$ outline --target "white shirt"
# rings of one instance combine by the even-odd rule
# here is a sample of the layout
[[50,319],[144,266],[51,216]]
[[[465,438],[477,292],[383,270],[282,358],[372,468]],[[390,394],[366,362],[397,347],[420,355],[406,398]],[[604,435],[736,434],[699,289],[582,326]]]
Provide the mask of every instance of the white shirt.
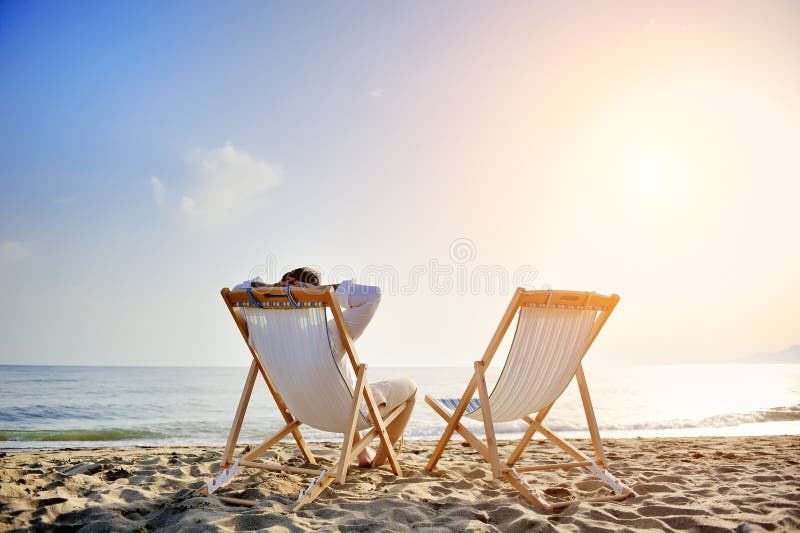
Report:
[[[380,288],[376,286],[361,285],[354,283],[350,280],[346,280],[340,283],[336,291],[336,296],[339,304],[343,309],[342,314],[352,339],[357,340],[364,331],[374,315],[381,300]],[[340,357],[345,356],[345,350],[334,321],[329,320],[329,332],[335,354]]]

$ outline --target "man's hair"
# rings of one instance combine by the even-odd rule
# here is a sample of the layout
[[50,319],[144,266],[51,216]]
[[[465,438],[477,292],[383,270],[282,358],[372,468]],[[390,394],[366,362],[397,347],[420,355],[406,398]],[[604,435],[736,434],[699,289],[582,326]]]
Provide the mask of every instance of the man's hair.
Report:
[[320,285],[321,279],[321,274],[317,271],[309,267],[301,267],[286,273],[282,276],[281,281],[285,281],[290,277],[302,282],[314,285]]

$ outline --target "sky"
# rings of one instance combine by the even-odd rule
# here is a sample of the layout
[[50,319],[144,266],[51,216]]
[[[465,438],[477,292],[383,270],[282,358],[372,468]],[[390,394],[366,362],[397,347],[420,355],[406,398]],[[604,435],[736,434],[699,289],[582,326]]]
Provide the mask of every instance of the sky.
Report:
[[249,356],[218,291],[257,274],[274,281],[288,268],[312,264],[329,283],[349,278],[383,287],[381,307],[357,346],[362,359],[376,366],[464,366],[481,357],[515,286],[619,293],[621,301],[591,352],[596,363],[729,361],[745,354],[780,351],[800,342],[800,236],[797,212],[800,182],[800,8],[798,2],[341,2],[1,2],[0,7],[0,363],[123,365],[248,365]]

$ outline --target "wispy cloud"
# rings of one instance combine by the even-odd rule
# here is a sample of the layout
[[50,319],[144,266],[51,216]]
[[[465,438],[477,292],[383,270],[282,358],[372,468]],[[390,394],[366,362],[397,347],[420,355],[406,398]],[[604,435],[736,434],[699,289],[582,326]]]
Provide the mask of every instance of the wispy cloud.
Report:
[[151,176],[150,180],[152,187],[154,200],[156,204],[160,207],[164,205],[165,201],[165,188],[163,184],[159,178],[155,176]]
[[384,95],[385,91],[382,87],[377,87],[369,91],[369,95],[374,98],[380,97]]
[[31,248],[29,244],[20,241],[12,240],[0,241],[0,264],[9,264],[23,261],[31,256]]
[[181,209],[185,214],[190,215],[194,211],[195,207],[195,203],[193,199],[189,197],[185,196],[181,200]]
[[[183,217],[193,225],[204,227],[220,227],[233,225],[252,213],[260,206],[264,196],[280,184],[282,179],[277,169],[247,152],[236,147],[228,141],[223,146],[209,150],[194,150],[186,157],[191,171],[191,186],[181,197],[179,205],[175,208]],[[153,176],[150,180],[153,189],[154,201],[160,206],[166,205],[166,187],[160,178]]]
[[262,197],[281,182],[280,174],[271,166],[228,142],[221,147],[207,151],[196,151],[190,154],[188,160],[193,172],[194,183],[191,191],[182,198],[182,210],[191,221],[208,226],[219,226],[230,225],[253,212],[260,204]]

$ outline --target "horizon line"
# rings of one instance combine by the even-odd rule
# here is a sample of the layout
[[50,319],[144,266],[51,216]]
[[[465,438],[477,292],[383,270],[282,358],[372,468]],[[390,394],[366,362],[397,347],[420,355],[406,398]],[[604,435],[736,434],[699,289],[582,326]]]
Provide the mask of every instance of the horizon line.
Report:
[[[211,369],[232,368],[248,369],[249,365],[162,365],[110,364],[85,364],[21,363],[6,363],[0,362],[0,367],[54,367],[77,368],[207,368]],[[766,361],[760,362],[741,360],[734,360],[714,361],[710,360],[694,361],[681,360],[673,362],[660,361],[642,362],[622,362],[618,361],[603,363],[608,366],[662,366],[685,365],[759,365],[763,364],[778,365],[800,365],[800,362],[786,362]],[[458,365],[436,365],[428,364],[426,365],[370,365],[371,368],[472,368],[470,364]]]

